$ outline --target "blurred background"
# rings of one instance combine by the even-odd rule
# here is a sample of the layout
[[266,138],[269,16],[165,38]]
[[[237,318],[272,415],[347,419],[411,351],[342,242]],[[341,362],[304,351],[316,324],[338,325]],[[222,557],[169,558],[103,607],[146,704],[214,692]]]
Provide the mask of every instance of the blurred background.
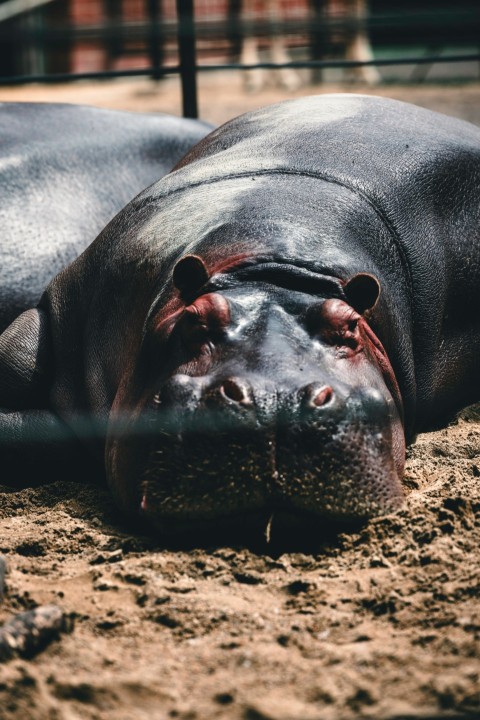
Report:
[[228,0],[0,0],[0,100],[55,100],[204,117],[216,123],[254,107],[288,97],[332,91],[365,92],[394,96],[455,114],[480,124],[480,0]]

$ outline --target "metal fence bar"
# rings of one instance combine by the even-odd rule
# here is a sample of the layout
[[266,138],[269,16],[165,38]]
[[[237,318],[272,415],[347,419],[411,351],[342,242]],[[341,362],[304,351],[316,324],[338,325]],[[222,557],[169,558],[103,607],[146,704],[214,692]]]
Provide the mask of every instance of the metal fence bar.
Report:
[[149,53],[152,69],[152,77],[155,79],[161,79],[162,52],[162,47],[160,43],[161,39],[159,31],[160,23],[160,10],[158,0],[147,0],[147,12],[149,19],[149,35],[148,39]]
[[[206,64],[194,65],[194,70],[200,72],[224,70],[244,70],[292,68],[296,69],[315,68],[353,68],[363,66],[379,66],[412,65],[469,61],[480,61],[480,53],[474,54],[455,55],[415,56],[393,59],[377,59],[370,61],[356,61],[334,60],[318,61],[310,60],[281,63],[264,62],[246,65],[238,63]],[[0,77],[0,85],[17,85],[31,83],[43,83],[52,84],[70,81],[94,79],[111,79],[123,77],[153,76],[152,67],[147,68],[109,71],[39,75],[32,75]],[[192,79],[194,90],[194,102],[184,99],[184,109],[192,114],[185,114],[186,117],[196,117],[197,95],[196,80],[196,71],[188,81],[181,84],[184,89],[189,90]],[[179,65],[162,67],[155,71],[155,75],[163,76],[181,74],[184,67]]]
[[[232,35],[247,36],[251,34],[262,37],[271,36],[276,33],[290,35],[302,35],[307,37],[312,33],[328,37],[335,33],[354,32],[365,25],[355,18],[294,19],[286,21],[273,21],[266,19],[240,20],[233,25],[232,18],[207,20],[201,19],[195,21],[195,33],[198,38],[228,37]],[[454,38],[453,31],[461,32],[462,42],[477,43],[480,26],[480,11],[477,16],[470,13],[445,14],[405,16],[388,15],[371,17],[365,22],[370,33],[391,37],[407,30],[409,39],[415,33],[426,41],[438,40],[438,33],[442,31],[441,42]],[[41,30],[47,42],[77,39],[96,39],[101,40],[113,34],[122,34],[137,38],[147,38],[151,30],[151,21],[147,18],[143,20],[116,20],[107,24],[100,22],[76,25],[46,26]],[[172,39],[178,34],[177,23],[170,18],[162,17],[160,4],[156,31],[161,38],[168,37]],[[18,33],[19,42],[27,41],[37,33],[23,27]],[[108,0],[118,9],[118,0]],[[0,3],[0,10],[5,6]],[[6,35],[12,31],[7,29]],[[149,3],[155,0],[145,0]]]
[[195,28],[193,0],[177,0],[178,36],[178,41],[179,59],[182,90],[183,112],[184,117],[194,118],[198,118],[197,87],[197,76],[195,37]]
[[297,69],[320,68],[352,68],[364,66],[390,66],[399,65],[444,63],[468,61],[480,61],[480,53],[474,53],[472,54],[421,56],[413,56],[400,58],[380,59],[376,59],[368,61],[330,60],[321,61],[317,60],[294,61],[283,63],[262,62],[255,64],[225,63],[219,64],[201,64],[196,66],[198,71],[201,72],[212,70],[240,70],[290,68]]
[[[63,73],[40,75],[28,75],[0,77],[0,85],[20,85],[32,83],[54,84],[80,80],[104,80],[126,77],[152,77],[152,67],[138,69],[129,69],[114,71],[87,72],[77,73]],[[158,74],[162,76],[180,74],[180,66],[169,66],[159,69]]]

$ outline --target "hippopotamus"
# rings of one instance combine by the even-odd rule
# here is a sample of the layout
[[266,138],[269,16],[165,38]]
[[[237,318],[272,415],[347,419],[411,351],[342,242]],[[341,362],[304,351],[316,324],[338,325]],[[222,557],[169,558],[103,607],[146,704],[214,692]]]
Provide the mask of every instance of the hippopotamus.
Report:
[[[458,409],[480,398],[478,359],[480,347],[480,130],[465,122],[390,99],[349,94],[314,96],[284,102],[243,115],[218,128],[194,146],[170,173],[138,195],[108,223],[91,245],[49,283],[37,305],[21,313],[0,337],[0,404],[5,409],[1,421],[20,448],[29,443],[31,457],[57,433],[64,444],[88,448],[89,464],[103,471],[120,508],[160,533],[276,522],[321,528],[327,522],[359,521],[397,509],[403,503],[405,447],[420,432],[447,421]],[[18,235],[22,234],[22,203],[17,199]],[[93,193],[101,192],[102,179],[90,178]],[[72,193],[83,192],[75,181]]]

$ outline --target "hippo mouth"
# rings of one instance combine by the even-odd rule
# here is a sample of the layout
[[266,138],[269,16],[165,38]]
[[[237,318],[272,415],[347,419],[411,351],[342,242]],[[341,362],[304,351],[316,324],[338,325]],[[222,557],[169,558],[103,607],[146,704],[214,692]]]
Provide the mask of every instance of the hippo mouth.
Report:
[[336,424],[331,420],[284,422],[279,417],[275,426],[231,427],[219,432],[215,416],[208,418],[203,411],[200,417],[182,418],[182,427],[166,429],[160,414],[157,420],[163,428],[150,439],[141,486],[141,514],[158,532],[167,534],[248,526],[258,527],[269,536],[271,528],[308,525],[318,529],[331,524],[357,523],[396,510],[403,501],[403,489],[392,457],[390,433],[379,427],[365,426],[360,417]]

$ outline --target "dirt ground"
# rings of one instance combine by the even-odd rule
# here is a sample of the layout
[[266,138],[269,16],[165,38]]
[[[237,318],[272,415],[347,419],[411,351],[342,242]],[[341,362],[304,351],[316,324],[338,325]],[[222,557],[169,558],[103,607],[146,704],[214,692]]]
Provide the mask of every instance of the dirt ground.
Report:
[[[116,514],[107,490],[68,481],[15,493],[0,488],[0,551],[8,562],[7,591],[0,607],[0,624],[22,610],[49,603],[60,605],[74,618],[74,628],[31,660],[15,659],[0,666],[0,720],[142,720],[227,718],[249,720],[384,720],[480,717],[480,409],[477,405],[447,429],[421,436],[410,450],[406,474],[407,502],[400,512],[372,521],[364,529],[329,537],[307,549],[295,549],[295,538],[283,538],[285,546],[165,548],[153,539],[132,532]],[[137,110],[180,112],[177,82],[170,79],[156,86],[146,81],[71,86],[0,89],[0,100],[66,101]],[[200,89],[202,117],[219,123],[247,109],[279,100],[283,94],[273,89],[258,95],[244,95],[238,77],[203,77]],[[480,123],[480,86],[383,87],[375,91]],[[322,86],[302,92],[340,91],[346,88]]]

